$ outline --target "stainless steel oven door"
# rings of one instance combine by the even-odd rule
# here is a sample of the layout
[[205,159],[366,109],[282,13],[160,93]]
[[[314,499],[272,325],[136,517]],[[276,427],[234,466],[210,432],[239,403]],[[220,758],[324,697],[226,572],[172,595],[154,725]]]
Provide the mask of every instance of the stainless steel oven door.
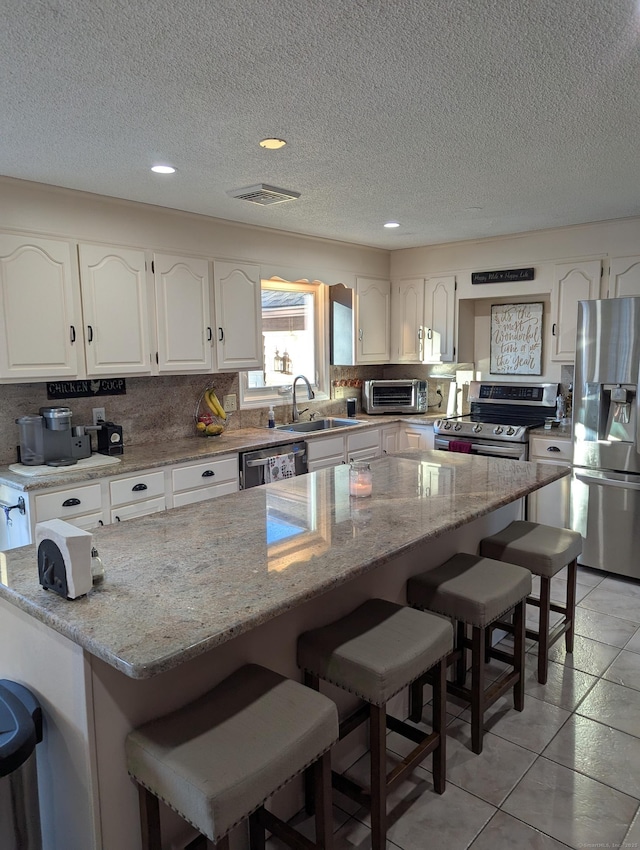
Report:
[[437,450],[451,451],[449,444],[453,442],[468,444],[472,447],[469,453],[477,455],[505,458],[519,460],[527,460],[528,443],[510,443],[497,441],[483,440],[475,440],[471,438],[452,437],[437,435],[434,440],[434,448]]

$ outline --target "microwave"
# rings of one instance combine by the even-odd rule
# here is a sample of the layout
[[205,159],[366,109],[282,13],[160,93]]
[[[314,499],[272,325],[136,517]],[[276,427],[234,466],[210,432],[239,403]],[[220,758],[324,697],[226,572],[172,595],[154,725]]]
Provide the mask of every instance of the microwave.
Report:
[[407,379],[405,380],[366,380],[363,385],[363,410],[368,414],[401,413],[425,413],[427,409],[428,387],[427,381],[415,379]]

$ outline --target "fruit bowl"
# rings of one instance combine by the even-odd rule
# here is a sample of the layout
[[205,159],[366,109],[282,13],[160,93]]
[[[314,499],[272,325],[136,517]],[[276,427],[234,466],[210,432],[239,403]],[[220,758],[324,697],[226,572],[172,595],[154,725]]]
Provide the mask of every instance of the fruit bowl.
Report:
[[208,387],[201,394],[196,405],[194,416],[196,431],[197,435],[207,437],[220,436],[225,430],[227,423],[227,415],[216,395],[213,387]]

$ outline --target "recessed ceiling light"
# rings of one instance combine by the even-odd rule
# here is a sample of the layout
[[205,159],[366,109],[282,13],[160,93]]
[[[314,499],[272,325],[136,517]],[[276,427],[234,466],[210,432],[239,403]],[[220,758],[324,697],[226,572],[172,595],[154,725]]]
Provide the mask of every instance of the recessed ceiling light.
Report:
[[382,225],[386,228],[396,228],[400,226],[399,222],[395,221],[389,221]]
[[172,166],[166,165],[155,165],[150,168],[153,172],[161,174],[171,174],[176,172],[176,168]]
[[279,138],[271,137],[263,139],[259,143],[261,147],[271,150],[276,150],[283,147],[288,143],[284,140]]

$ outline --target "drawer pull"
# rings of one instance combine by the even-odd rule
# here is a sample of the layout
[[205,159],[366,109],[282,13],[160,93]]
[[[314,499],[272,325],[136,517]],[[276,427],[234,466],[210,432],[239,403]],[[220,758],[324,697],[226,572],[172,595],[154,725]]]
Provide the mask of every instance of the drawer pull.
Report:
[[103,520],[99,520],[98,523],[99,526],[104,526],[104,524]]
[[77,506],[81,504],[81,500],[77,498],[70,498],[65,500],[62,504],[63,507],[70,507]]
[[201,477],[211,477],[215,475],[214,471],[210,469],[208,469],[203,472]]
[[547,447],[547,449],[548,452],[553,452],[557,453],[561,451],[561,450],[559,447],[555,446],[551,446]]
[[147,485],[144,483],[138,483],[132,487],[132,492],[137,492],[144,491],[148,489]]
[[121,521],[120,517],[116,515],[115,518],[117,522],[121,522]]

